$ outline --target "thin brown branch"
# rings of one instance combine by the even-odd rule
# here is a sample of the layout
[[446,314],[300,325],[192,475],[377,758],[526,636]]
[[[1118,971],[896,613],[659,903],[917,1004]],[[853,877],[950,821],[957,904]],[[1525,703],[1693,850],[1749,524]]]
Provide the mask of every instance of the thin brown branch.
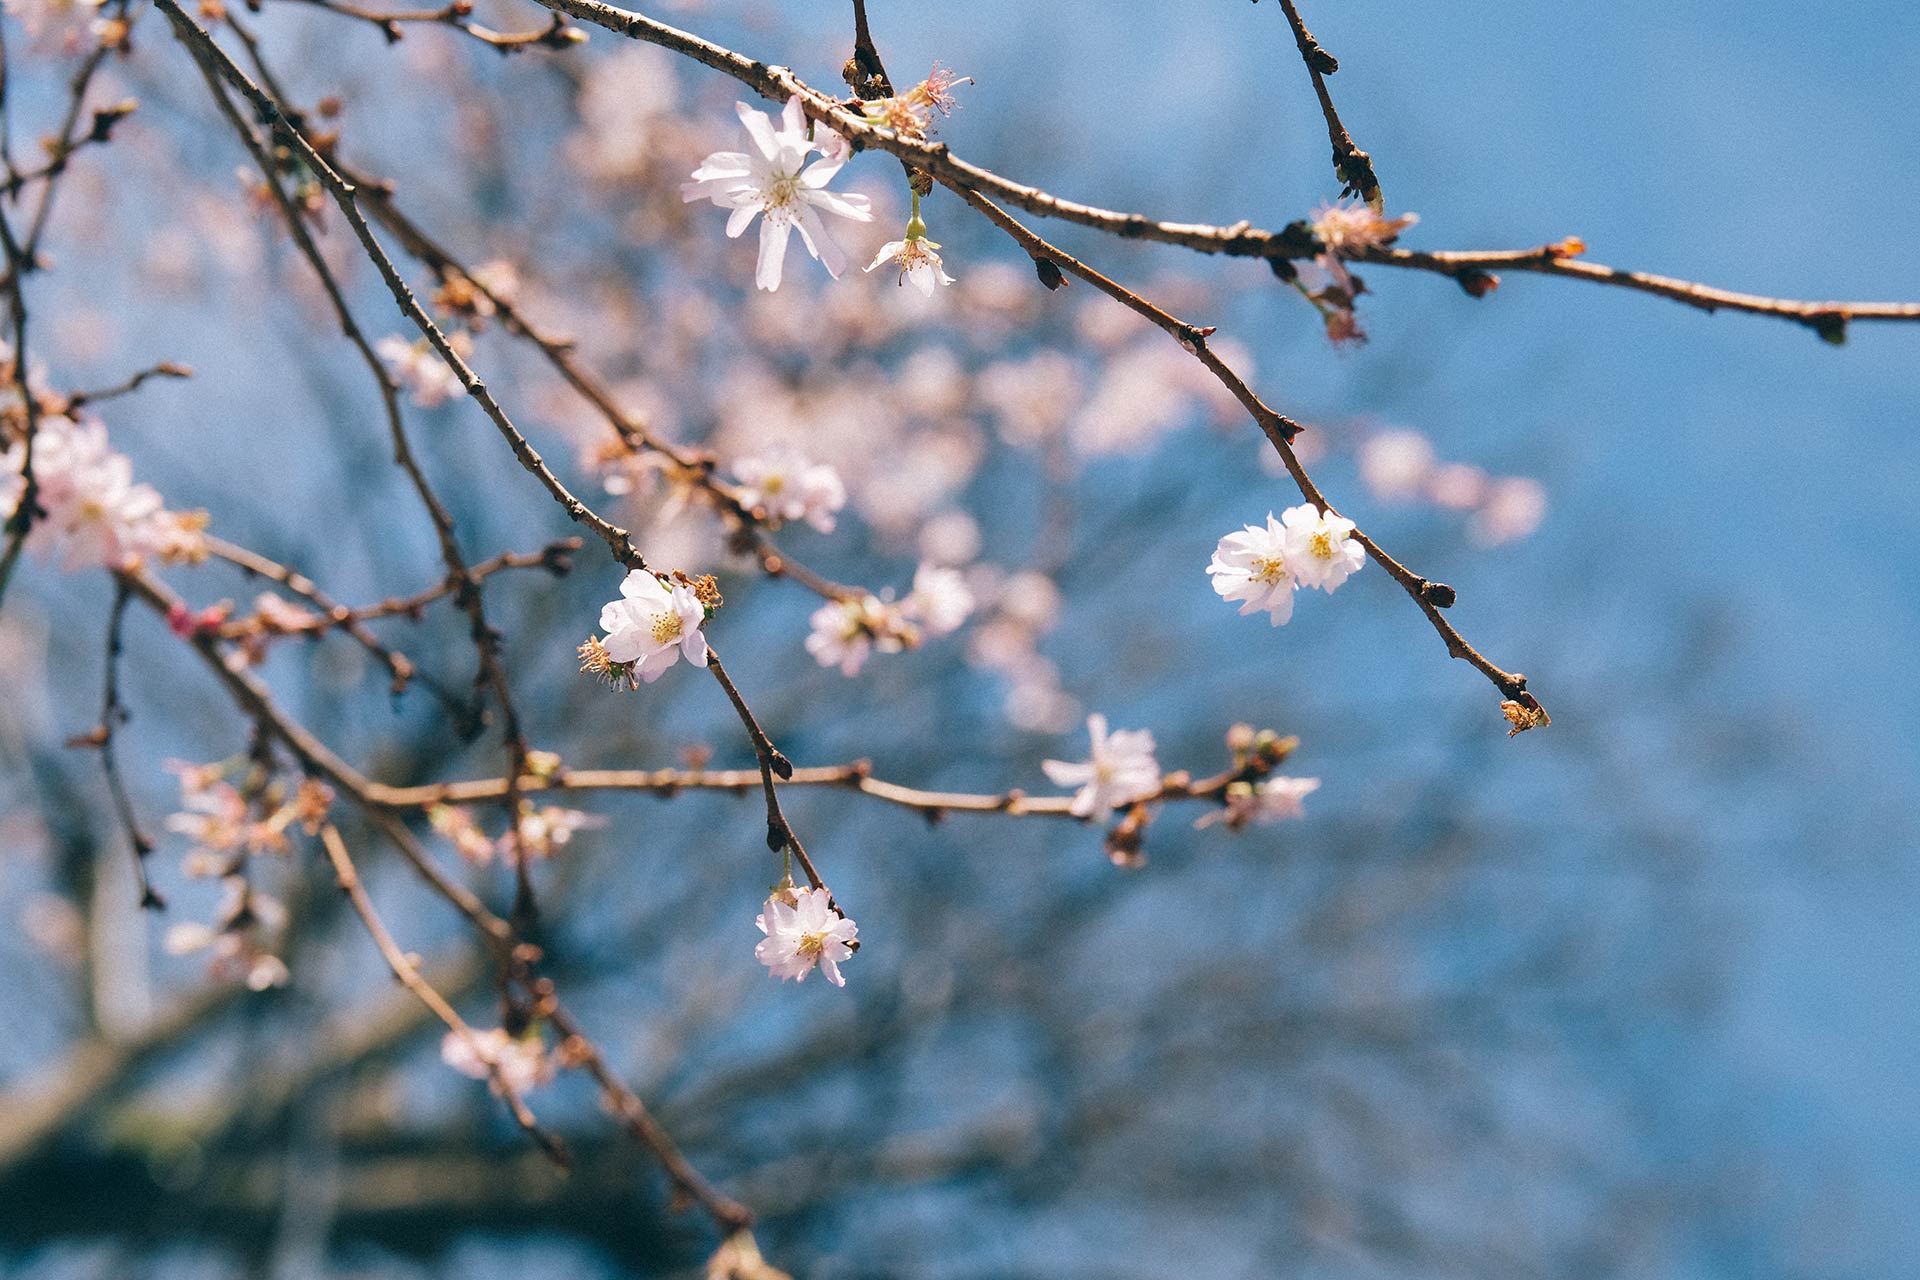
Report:
[[1358,148],[1339,116],[1326,85],[1324,77],[1338,70],[1338,61],[1319,44],[1305,26],[1294,0],[1279,0],[1290,26],[1302,59],[1308,71],[1327,126],[1336,176],[1343,182],[1343,190],[1359,195],[1377,212],[1383,208],[1383,198],[1369,153]]
[[[562,1034],[579,1041],[570,1047],[579,1054],[632,1135],[647,1148],[664,1169],[677,1193],[700,1205],[725,1236],[744,1229],[753,1221],[751,1212],[704,1180],[650,1115],[641,1099],[608,1068],[599,1050],[553,992],[551,984],[533,970],[540,951],[523,940],[515,926],[489,910],[477,896],[443,872],[381,797],[387,789],[364,777],[277,705],[268,688],[251,673],[230,666],[218,636],[197,634],[188,640],[210,672],[222,683],[243,714],[273,734],[298,759],[304,769],[324,779],[358,806],[374,827],[391,842],[425,883],[472,924],[478,937],[496,954],[509,974],[541,1002],[541,1009]],[[165,617],[179,600],[163,583],[144,571],[126,571],[117,575],[147,607]]]
[[[318,593],[311,582],[285,566],[243,548],[209,538],[211,553],[238,564],[249,572],[264,575],[315,603],[322,611],[303,623],[274,624],[273,633],[283,635],[315,634],[368,621],[394,617],[418,618],[427,606],[456,592],[460,585],[451,578],[407,597],[389,597],[372,604],[352,608],[334,603]],[[537,553],[506,552],[470,566],[469,577],[477,583],[503,570],[537,568],[564,577],[571,569],[571,557],[583,544],[578,537],[571,537],[554,541]],[[231,620],[221,626],[221,636],[231,639],[254,632],[260,626],[257,617],[249,616]]]
[[[271,107],[274,101],[252,84],[203,30],[199,41],[188,38],[177,20],[175,25],[207,81],[210,93],[254,160],[300,252],[318,276],[346,337],[361,357],[378,388],[386,414],[395,463],[407,477],[433,525],[449,576],[458,585],[453,599],[468,616],[470,635],[479,660],[479,683],[489,690],[499,711],[510,779],[523,775],[528,749],[502,659],[500,636],[486,618],[483,595],[460,550],[452,516],[431,485],[413,452],[399,404],[397,384],[355,319],[342,289],[318,248],[300,212],[285,191],[270,154],[232,104],[221,81],[236,78]],[[509,826],[512,863],[516,879],[516,919],[529,919],[537,912],[528,857],[521,846],[518,806],[512,805]],[[301,140],[313,165],[324,165],[317,151],[281,116],[281,134]],[[435,326],[432,331],[447,358],[460,359]],[[335,192],[344,211],[357,220],[350,197]],[[399,278],[382,253],[379,260],[393,283]],[[371,254],[380,252],[369,231],[362,240]],[[258,63],[260,49],[249,37],[248,46]],[[403,304],[412,302],[411,294],[399,283]],[[466,381],[470,387],[477,382],[468,370]]]
[[495,1056],[478,1038],[452,1005],[422,975],[415,959],[398,946],[369,897],[347,849],[336,828],[329,823],[320,830],[322,843],[340,886],[396,979],[465,1043],[475,1058],[486,1065],[492,1087],[505,1103],[513,1117],[556,1165],[565,1169],[570,1161],[561,1139],[542,1128],[522,1096],[509,1079]]
[[[840,765],[794,768],[781,785],[851,790],[937,819],[948,813],[996,814],[1017,817],[1042,817],[1086,821],[1071,811],[1072,796],[1032,796],[1017,788],[995,793],[941,792],[912,787],[873,777],[871,761],[860,760]],[[721,791],[744,794],[762,785],[761,770],[666,769],[650,770],[563,770],[547,778],[523,779],[524,791],[586,792],[607,791],[652,793],[667,798],[684,791]],[[380,803],[399,809],[499,800],[506,792],[504,777],[405,787],[382,787],[377,794]],[[1138,799],[1145,803],[1218,800],[1229,784],[1249,776],[1245,770],[1231,770],[1197,780],[1183,772],[1167,775],[1158,789]],[[1268,761],[1275,764],[1293,748],[1290,741]]]
[[[616,33],[672,50],[725,74],[774,101],[800,96],[806,115],[829,125],[858,146],[888,151],[950,186],[974,190],[1036,215],[1075,223],[1130,240],[1150,240],[1211,254],[1272,259],[1298,259],[1316,256],[1324,249],[1303,222],[1275,231],[1257,228],[1245,220],[1228,226],[1165,221],[1073,201],[1007,178],[953,155],[946,144],[903,137],[848,110],[847,104],[806,84],[785,67],[773,66],[645,16],[596,0],[537,0],[544,5]],[[1920,322],[1920,303],[1844,302],[1813,303],[1732,293],[1706,286],[1588,264],[1575,271],[1544,264],[1516,268],[1649,292],[1710,310],[1722,308],[1798,320],[1813,314],[1838,316],[1841,320]],[[1438,255],[1384,255],[1369,259],[1388,265],[1458,277],[1459,268]],[[1636,279],[1663,282],[1660,288],[1632,282]]]
[[130,718],[120,694],[119,677],[125,614],[132,592],[126,581],[117,581],[106,630],[102,703],[99,722],[94,730],[69,742],[70,746],[95,748],[99,753],[113,808],[130,845],[141,907],[160,911],[166,903],[152,886],[147,863],[155,844],[140,826],[117,759],[115,748],[117,732]]
[[451,28],[490,46],[504,55],[536,48],[565,49],[585,42],[586,33],[569,25],[557,14],[544,29],[522,32],[501,32],[470,21],[474,6],[470,0],[454,0],[442,8],[404,11],[383,11],[366,8],[339,0],[296,0],[302,4],[372,25],[392,44],[401,41],[403,25],[437,25]]
[[[1083,280],[1158,326],[1205,365],[1248,411],[1273,446],[1302,496],[1322,511],[1338,514],[1305,470],[1290,442],[1301,429],[1297,423],[1269,408],[1207,344],[1214,329],[1189,325],[1041,238],[978,192],[948,183],[964,199],[1009,234],[1037,263],[1044,262]],[[1410,595],[1441,636],[1451,657],[1462,659],[1483,673],[1501,692],[1504,698],[1541,717],[1535,724],[1549,723],[1537,698],[1527,690],[1526,677],[1498,667],[1472,647],[1440,612],[1454,603],[1455,593],[1445,584],[1433,582],[1409,570],[1362,531],[1356,530],[1353,536],[1376,562]]]
[[188,366],[170,361],[162,361],[134,373],[120,382],[107,387],[74,392],[66,395],[62,407],[64,412],[70,414],[85,406],[126,396],[138,390],[147,382],[156,378],[187,379],[193,377],[193,370]]
[[755,717],[709,642],[708,668],[723,688],[747,732],[756,753],[766,804],[767,844],[775,852],[788,851],[797,859],[810,885],[817,889],[826,887],[780,806],[775,780],[776,773],[783,780],[792,776],[793,768],[790,760],[776,748]]

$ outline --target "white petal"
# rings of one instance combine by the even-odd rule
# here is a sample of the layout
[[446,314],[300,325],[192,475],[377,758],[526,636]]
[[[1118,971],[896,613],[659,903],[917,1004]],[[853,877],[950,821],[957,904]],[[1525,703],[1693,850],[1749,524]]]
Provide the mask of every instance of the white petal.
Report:
[[768,217],[762,224],[759,253],[755,281],[757,287],[770,292],[776,290],[781,282],[783,263],[790,227],[786,220]]

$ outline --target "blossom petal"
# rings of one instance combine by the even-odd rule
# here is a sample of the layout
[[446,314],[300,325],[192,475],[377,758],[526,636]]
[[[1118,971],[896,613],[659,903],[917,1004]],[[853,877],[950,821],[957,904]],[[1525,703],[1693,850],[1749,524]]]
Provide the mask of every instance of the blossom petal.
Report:
[[762,222],[759,253],[755,281],[757,287],[768,292],[776,290],[781,282],[784,256],[791,224],[786,220],[769,217]]

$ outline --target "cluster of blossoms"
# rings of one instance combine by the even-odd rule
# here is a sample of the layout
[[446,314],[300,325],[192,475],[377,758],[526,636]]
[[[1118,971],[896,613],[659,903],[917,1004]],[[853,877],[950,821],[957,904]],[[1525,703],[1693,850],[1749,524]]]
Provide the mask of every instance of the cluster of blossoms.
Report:
[[[122,568],[152,554],[173,562],[205,559],[205,512],[169,512],[154,487],[134,480],[131,460],[110,446],[104,425],[91,417],[78,420],[58,414],[40,416],[33,436],[31,460],[39,518],[32,525],[27,544],[72,571],[97,567]],[[0,520],[13,515],[23,498],[28,457],[23,420],[17,424],[21,433],[0,456]]]
[[755,947],[755,955],[774,978],[801,981],[817,967],[830,983],[842,987],[846,982],[838,967],[858,950],[857,925],[841,913],[826,888],[799,889],[789,883],[772,892],[755,922],[764,937]]
[[288,975],[285,964],[267,945],[286,925],[286,911],[278,901],[253,886],[246,873],[247,859],[257,854],[286,854],[291,848],[289,832],[296,827],[315,835],[325,820],[333,798],[331,788],[310,777],[290,786],[279,779],[258,777],[260,770],[250,767],[245,791],[226,780],[234,765],[228,761],[199,765],[171,762],[167,766],[181,781],[181,809],[167,819],[167,828],[188,838],[192,845],[181,866],[188,876],[219,880],[223,897],[211,923],[182,922],[169,929],[164,944],[172,955],[211,950],[211,973],[224,980],[241,980],[257,991],[286,983]]
[[515,1037],[502,1028],[451,1030],[442,1038],[441,1055],[446,1065],[469,1078],[487,1081],[497,1094],[503,1086],[515,1094],[523,1094],[550,1082],[556,1076],[558,1064],[549,1052],[537,1027],[531,1025],[520,1035]]
[[[375,349],[399,387],[408,393],[417,406],[430,409],[439,406],[464,393],[464,387],[451,367],[425,337],[410,341],[399,335],[390,335],[375,342]],[[449,345],[465,360],[472,352],[471,338],[466,332],[457,330],[447,336]]]
[[1012,725],[1031,732],[1054,733],[1066,731],[1080,715],[1080,703],[1064,690],[1058,665],[1039,651],[1039,644],[1058,622],[1062,595],[1051,578],[1032,570],[1004,576],[986,575],[986,597],[992,611],[972,629],[967,660],[976,667],[993,671],[1006,678],[1005,714]]
[[[1155,755],[1154,736],[1147,730],[1110,730],[1103,714],[1089,715],[1090,758],[1079,762],[1044,760],[1041,767],[1054,785],[1077,788],[1069,812],[1085,820],[1103,821],[1119,810],[1126,814],[1107,834],[1106,849],[1114,864],[1134,868],[1144,863],[1143,835],[1151,814],[1148,802],[1160,798],[1169,786],[1185,787],[1185,775],[1164,778]],[[1303,799],[1320,786],[1320,779],[1273,775],[1273,771],[1297,745],[1297,740],[1237,724],[1226,735],[1234,770],[1220,792],[1221,807],[1202,816],[1194,824],[1197,829],[1223,822],[1232,831],[1304,815]]]
[[1365,550],[1354,538],[1355,523],[1308,503],[1286,509],[1277,520],[1270,512],[1264,527],[1251,525],[1220,539],[1207,570],[1216,592],[1228,602],[1242,602],[1242,616],[1266,610],[1274,627],[1285,623],[1292,617],[1295,590],[1304,585],[1331,593],[1364,564]]
[[604,606],[599,620],[606,637],[592,637],[581,646],[582,670],[602,677],[611,684],[636,687],[639,682],[651,683],[682,658],[695,667],[706,667],[708,651],[702,626],[721,599],[712,578],[667,581],[646,570],[633,570],[621,584],[621,598]]
[[960,571],[925,563],[917,570],[909,595],[897,602],[870,594],[828,601],[813,613],[806,648],[823,667],[836,667],[848,678],[857,675],[873,652],[892,653],[918,646],[925,638],[947,636],[963,625],[974,609],[974,597]]
[[1390,219],[1361,201],[1328,204],[1316,210],[1308,226],[1323,247],[1314,260],[1328,280],[1317,289],[1295,283],[1321,313],[1329,336],[1335,342],[1363,342],[1366,336],[1355,313],[1356,300],[1365,290],[1364,283],[1347,268],[1348,260],[1393,243],[1399,234],[1419,220],[1412,212]]
[[[680,189],[684,202],[704,200],[729,211],[726,235],[737,239],[757,216],[762,218],[755,284],[769,293],[780,286],[789,233],[797,229],[807,250],[837,279],[847,267],[847,257],[820,216],[825,212],[857,223],[873,220],[867,196],[830,191],[826,186],[853,155],[847,139],[826,125],[809,121],[800,96],[787,101],[777,129],[766,114],[739,102],[735,107],[748,136],[750,150],[714,152],[706,157]],[[949,115],[954,105],[953,87],[961,81],[936,64],[930,77],[904,95],[859,104],[866,123],[921,140],[930,132],[935,114]],[[903,238],[883,245],[866,271],[891,263],[899,269],[900,279],[930,298],[936,286],[953,284],[919,214],[920,190],[915,189],[910,219]],[[808,156],[817,150],[821,158],[808,163]]]
[[228,875],[251,854],[284,854],[291,850],[289,831],[296,826],[310,835],[318,833],[334,797],[330,786],[308,777],[291,786],[279,779],[249,780],[245,791],[225,779],[235,766],[232,761],[197,765],[172,760],[165,766],[180,779],[181,809],[167,819],[167,828],[188,838],[192,846],[182,866],[188,876],[215,877]]
[[740,500],[746,507],[759,509],[774,523],[803,520],[821,533],[831,533],[836,526],[837,514],[847,503],[847,491],[837,471],[829,465],[813,462],[792,446],[778,446],[762,454],[739,458],[731,468],[740,486]]
[[525,798],[520,803],[521,815],[516,833],[504,833],[496,838],[487,835],[468,806],[440,804],[428,808],[428,820],[433,829],[450,842],[463,859],[476,866],[490,865],[495,859],[510,860],[516,847],[531,859],[548,859],[570,842],[575,832],[604,825],[606,820],[579,810],[555,806],[538,806]]
[[1386,502],[1425,501],[1447,510],[1469,513],[1468,534],[1477,545],[1494,546],[1526,538],[1536,530],[1547,511],[1547,494],[1538,480],[1516,476],[1491,476],[1479,468],[1461,463],[1440,463],[1430,442],[1416,431],[1394,430],[1372,434],[1358,447],[1357,458],[1361,480],[1375,496]]
[[1227,784],[1223,796],[1223,807],[1202,815],[1193,825],[1199,830],[1220,823],[1236,833],[1249,825],[1261,825],[1304,816],[1304,798],[1319,788],[1321,779],[1270,774],[1290,754],[1298,740],[1281,738],[1270,730],[1255,731],[1250,725],[1238,724],[1228,731],[1227,743],[1239,776]]

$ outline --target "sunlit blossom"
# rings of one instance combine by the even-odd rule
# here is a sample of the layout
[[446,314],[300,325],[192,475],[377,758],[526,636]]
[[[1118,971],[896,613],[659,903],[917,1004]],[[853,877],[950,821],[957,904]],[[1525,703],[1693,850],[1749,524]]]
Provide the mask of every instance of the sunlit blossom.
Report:
[[846,985],[839,968],[857,949],[857,925],[835,908],[828,890],[784,888],[769,896],[755,922],[764,937],[755,947],[755,957],[775,978],[802,981],[817,967],[834,986]]
[[[716,206],[730,210],[726,233],[737,239],[758,215],[763,215],[755,283],[763,291],[778,289],[789,233],[796,228],[807,250],[836,278],[846,270],[847,258],[820,216],[822,211],[860,223],[872,220],[868,198],[862,195],[829,191],[825,187],[847,161],[845,149],[827,141],[824,125],[813,139],[798,96],[789,99],[777,131],[766,114],[741,103],[735,104],[753,150],[745,152],[717,152],[706,157],[681,189],[683,201],[709,200]],[[805,159],[814,148],[833,152],[809,165]]]
[[1281,515],[1286,563],[1301,586],[1316,588],[1331,593],[1365,563],[1365,549],[1353,536],[1357,525],[1352,521],[1308,503],[1286,509]]
[[622,598],[603,606],[599,625],[606,634],[601,644],[612,662],[637,664],[633,669],[641,680],[651,684],[681,657],[695,667],[706,667],[708,650],[702,629],[706,610],[689,584],[675,583],[670,587],[649,571],[632,570],[620,587]]
[[1283,625],[1291,618],[1298,581],[1289,562],[1286,530],[1270,512],[1264,526],[1250,525],[1219,540],[1207,570],[1216,593],[1229,602],[1242,602],[1241,616],[1267,611],[1273,626]]

